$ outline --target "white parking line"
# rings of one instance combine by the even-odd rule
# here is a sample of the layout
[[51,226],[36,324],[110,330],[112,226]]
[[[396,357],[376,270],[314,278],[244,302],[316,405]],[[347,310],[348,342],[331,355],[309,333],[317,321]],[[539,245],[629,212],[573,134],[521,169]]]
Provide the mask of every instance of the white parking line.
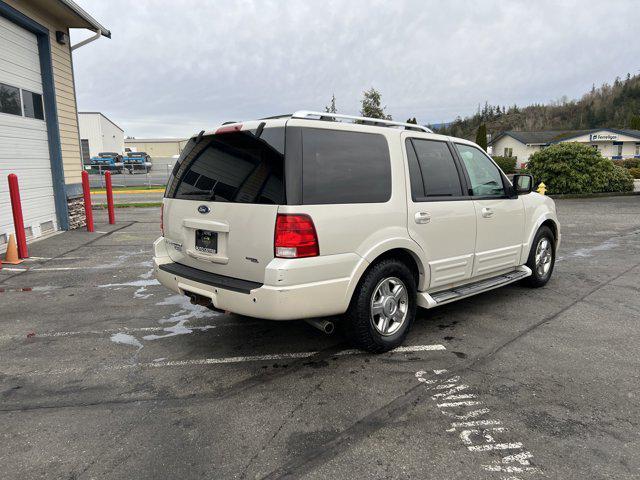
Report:
[[[107,366],[93,371],[96,373],[100,372],[125,370],[141,368],[178,367],[187,366],[229,364],[236,364],[253,362],[286,360],[310,358],[320,353],[319,351],[308,351],[306,352],[297,352],[261,355],[195,359],[172,361],[158,361]],[[90,367],[84,368],[73,367],[47,371],[9,372],[0,372],[9,375],[33,376],[54,375],[62,375],[76,373],[86,373],[93,370]],[[426,351],[441,351],[447,349],[442,345],[418,345],[410,346],[400,347],[387,353],[388,354],[407,353]],[[350,349],[337,352],[332,356],[337,357],[351,355],[363,355],[367,352]]]

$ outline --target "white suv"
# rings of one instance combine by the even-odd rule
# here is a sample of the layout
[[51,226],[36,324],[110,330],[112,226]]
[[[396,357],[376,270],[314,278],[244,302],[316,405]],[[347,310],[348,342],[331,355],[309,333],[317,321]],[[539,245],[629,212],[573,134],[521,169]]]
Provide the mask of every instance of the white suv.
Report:
[[172,172],[163,201],[163,234],[154,244],[154,262],[157,278],[163,285],[213,309],[273,320],[303,319],[328,332],[333,329],[332,316],[341,315],[345,333],[356,346],[372,352],[383,352],[401,344],[414,320],[416,307],[431,308],[524,279],[529,286],[540,287],[550,279],[561,233],[552,199],[532,192],[533,178],[527,175],[515,175],[513,185],[486,153],[470,141],[435,134],[425,127],[382,120],[313,112],[298,112],[292,115],[224,125],[215,131],[192,137]]

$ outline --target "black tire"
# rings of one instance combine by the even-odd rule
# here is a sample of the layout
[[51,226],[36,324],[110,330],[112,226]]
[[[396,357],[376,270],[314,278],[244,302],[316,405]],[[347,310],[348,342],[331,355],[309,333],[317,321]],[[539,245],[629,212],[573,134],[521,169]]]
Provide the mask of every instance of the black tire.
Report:
[[[550,228],[546,226],[541,226],[535,236],[530,251],[526,266],[530,268],[533,272],[531,276],[526,278],[523,282],[526,285],[533,288],[538,288],[544,286],[550,279],[554,269],[556,255],[555,248],[555,238]],[[546,272],[541,271],[536,263],[536,254],[538,246],[546,239],[550,247],[550,255],[551,255],[549,267]]]
[[[354,346],[363,350],[373,353],[382,353],[393,349],[402,344],[415,318],[416,306],[416,283],[413,275],[409,268],[401,261],[392,258],[383,260],[371,267],[364,275],[354,293],[351,302],[344,319],[344,330],[347,337]],[[387,280],[393,282],[400,281],[406,289],[406,299],[397,303],[396,308],[401,309],[400,304],[405,305],[406,313],[396,330],[386,336],[379,332],[373,324],[372,313],[372,297],[381,283]],[[396,287],[400,284],[395,282]]]

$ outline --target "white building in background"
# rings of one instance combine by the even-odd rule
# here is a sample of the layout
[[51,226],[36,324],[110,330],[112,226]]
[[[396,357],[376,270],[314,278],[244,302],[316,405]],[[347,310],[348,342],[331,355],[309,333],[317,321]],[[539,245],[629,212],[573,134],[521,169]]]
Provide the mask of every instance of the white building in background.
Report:
[[543,131],[531,132],[509,131],[502,132],[492,138],[490,144],[494,156],[516,157],[516,169],[525,166],[532,154],[552,144],[568,142],[576,142],[590,145],[599,151],[603,156],[614,160],[632,158],[640,158],[640,130],[598,129],[590,130],[564,131]]
[[97,155],[102,152],[115,152],[121,155],[124,151],[124,130],[100,112],[78,112],[79,125],[81,148],[83,161]]

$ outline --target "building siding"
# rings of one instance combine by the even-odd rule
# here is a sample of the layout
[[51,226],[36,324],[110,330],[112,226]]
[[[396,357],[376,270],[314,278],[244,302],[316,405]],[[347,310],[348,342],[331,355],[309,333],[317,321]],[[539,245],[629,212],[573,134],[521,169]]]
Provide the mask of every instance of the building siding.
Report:
[[73,78],[70,45],[61,45],[57,43],[55,36],[57,30],[69,33],[68,28],[43,14],[40,10],[22,0],[3,0],[9,5],[40,24],[49,30],[53,68],[54,88],[55,86],[58,120],[60,127],[60,139],[62,146],[62,154],[65,185],[81,183],[81,174],[82,170],[77,119],[77,107],[75,97],[75,88]]
[[89,151],[91,156],[95,156],[102,152],[114,152],[122,154],[124,150],[124,132],[105,117],[99,113],[87,112],[80,112],[79,115],[80,126],[79,124],[80,135],[82,139],[87,139],[89,144]]

